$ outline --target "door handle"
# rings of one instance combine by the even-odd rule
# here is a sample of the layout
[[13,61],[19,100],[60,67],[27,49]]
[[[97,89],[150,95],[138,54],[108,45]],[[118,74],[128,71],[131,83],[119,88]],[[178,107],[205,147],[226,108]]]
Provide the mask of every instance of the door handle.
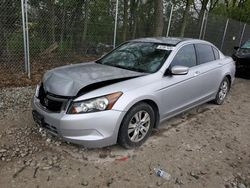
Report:
[[195,71],[194,76],[196,76],[200,74],[200,71]]

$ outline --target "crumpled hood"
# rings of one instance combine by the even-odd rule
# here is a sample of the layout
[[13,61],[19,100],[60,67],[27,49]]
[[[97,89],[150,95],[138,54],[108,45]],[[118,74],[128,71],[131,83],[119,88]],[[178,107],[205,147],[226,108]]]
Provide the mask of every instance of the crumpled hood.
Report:
[[56,95],[65,96],[76,96],[79,91],[83,88],[91,84],[92,84],[104,81],[117,79],[124,78],[134,77],[144,75],[146,74],[127,70],[114,67],[95,63],[96,62],[90,62],[88,63],[84,63],[65,66],[59,67],[46,72],[44,75],[42,80],[45,91]]

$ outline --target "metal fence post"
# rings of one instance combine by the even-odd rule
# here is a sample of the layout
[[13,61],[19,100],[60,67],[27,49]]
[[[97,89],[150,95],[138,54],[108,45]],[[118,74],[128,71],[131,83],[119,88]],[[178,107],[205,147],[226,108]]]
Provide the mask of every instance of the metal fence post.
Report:
[[24,7],[24,0],[21,0],[22,17],[22,23],[23,33],[23,37],[24,53],[24,65],[26,74],[28,72],[27,69],[27,57],[26,42],[26,28],[25,19],[25,15],[24,10],[25,12]]
[[116,45],[116,39],[117,31],[117,27],[118,13],[118,2],[120,1],[116,0],[116,8],[115,19],[114,32],[113,47],[114,49]]
[[246,24],[246,22],[243,27],[243,28],[240,39],[239,45],[240,47],[244,36],[244,35]]
[[25,71],[28,75],[28,78],[30,78],[31,74],[30,66],[29,51],[29,42],[28,25],[28,19],[27,0],[21,0],[22,17],[23,36],[24,50],[25,69]]
[[200,29],[199,38],[200,39],[201,39],[203,31],[204,23],[206,15],[206,12],[204,12],[201,25]]
[[166,36],[167,38],[169,35],[169,33],[171,24],[173,9],[173,5],[171,2],[171,9],[169,18],[167,31]]
[[223,47],[226,34],[229,21],[229,19],[227,19],[224,31],[222,40],[220,49],[221,51]]
[[206,32],[207,27],[208,17],[209,12],[206,10],[205,13],[205,15],[206,13],[204,26],[202,38],[204,41]]
[[27,64],[28,78],[31,78],[31,70],[30,65],[29,50],[29,37],[28,22],[28,6],[27,1],[29,0],[25,0],[25,8],[26,12],[25,14],[26,20],[25,18],[26,22],[26,42],[27,58]]

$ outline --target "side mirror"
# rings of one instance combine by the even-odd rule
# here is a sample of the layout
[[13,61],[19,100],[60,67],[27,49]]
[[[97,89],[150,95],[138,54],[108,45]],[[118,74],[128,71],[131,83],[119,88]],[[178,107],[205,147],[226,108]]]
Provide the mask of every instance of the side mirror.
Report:
[[172,75],[184,75],[188,74],[189,70],[189,67],[184,66],[180,66],[176,65],[177,66],[173,66],[170,71]]
[[239,49],[239,46],[234,46],[234,49],[237,50]]

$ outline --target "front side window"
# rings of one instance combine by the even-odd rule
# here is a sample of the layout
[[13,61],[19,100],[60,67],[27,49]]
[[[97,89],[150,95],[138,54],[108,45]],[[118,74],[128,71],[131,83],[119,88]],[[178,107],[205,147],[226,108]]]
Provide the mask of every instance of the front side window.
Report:
[[198,63],[201,64],[206,63],[212,61],[216,60],[215,59],[214,54],[212,48],[212,46],[205,44],[195,44],[198,60]]
[[195,66],[196,64],[196,57],[194,45],[187,45],[183,47],[178,51],[171,64],[171,67],[178,65],[182,66],[191,67]]
[[108,54],[101,59],[96,62],[98,63],[116,67],[134,71],[141,72],[149,73],[153,73],[160,69],[171,52],[172,51],[172,47],[171,47],[166,44],[161,44],[146,42],[128,42],[119,47],[112,52]]

